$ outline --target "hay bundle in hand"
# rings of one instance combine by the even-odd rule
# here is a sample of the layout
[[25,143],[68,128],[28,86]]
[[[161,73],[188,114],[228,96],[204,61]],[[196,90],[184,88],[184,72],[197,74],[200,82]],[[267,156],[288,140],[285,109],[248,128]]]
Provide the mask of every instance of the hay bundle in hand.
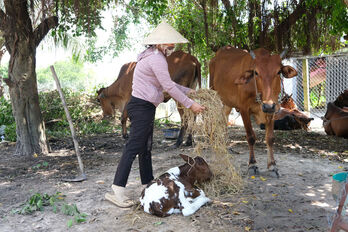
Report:
[[[227,141],[228,137],[227,132],[227,120],[224,114],[221,100],[216,91],[207,89],[200,89],[195,93],[191,93],[189,97],[206,108],[203,112],[196,116],[191,110],[184,109],[184,120],[186,120],[188,127],[188,131],[192,133],[195,137],[195,147],[194,152],[198,155],[202,155],[205,159],[211,161],[209,162],[214,175],[213,181],[203,186],[205,192],[211,196],[217,196],[225,194],[238,193],[242,186],[242,180],[239,174],[236,170],[231,160],[231,155],[228,154],[227,147]],[[202,152],[202,149],[211,149],[213,154],[212,158]]]

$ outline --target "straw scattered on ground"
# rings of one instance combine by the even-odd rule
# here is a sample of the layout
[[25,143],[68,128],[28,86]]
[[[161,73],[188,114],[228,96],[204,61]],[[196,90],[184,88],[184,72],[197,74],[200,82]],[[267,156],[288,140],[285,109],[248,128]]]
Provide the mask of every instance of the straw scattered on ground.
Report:
[[[198,115],[196,115],[190,110],[184,108],[184,120],[186,121],[188,128],[188,132],[190,132],[194,135],[195,143],[194,155],[199,155],[203,157],[208,161],[214,175],[214,177],[212,181],[205,184],[202,187],[208,196],[217,196],[236,193],[240,191],[243,185],[241,177],[238,170],[234,167],[232,158],[227,149],[227,120],[224,114],[221,100],[216,91],[208,89],[198,89],[195,93],[191,93],[189,97],[198,103],[206,107],[204,111]],[[206,157],[204,150],[211,149],[214,157]]]

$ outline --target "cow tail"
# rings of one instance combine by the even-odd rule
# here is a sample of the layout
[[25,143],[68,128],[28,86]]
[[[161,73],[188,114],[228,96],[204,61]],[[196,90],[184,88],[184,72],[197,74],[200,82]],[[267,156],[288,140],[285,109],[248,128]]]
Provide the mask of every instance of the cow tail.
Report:
[[210,89],[214,89],[213,82],[214,74],[214,70],[213,65],[215,65],[211,62],[210,61],[209,68],[209,87]]
[[201,65],[198,61],[196,67],[196,71],[195,73],[196,75],[195,80],[196,78],[198,82],[199,90],[201,87]]

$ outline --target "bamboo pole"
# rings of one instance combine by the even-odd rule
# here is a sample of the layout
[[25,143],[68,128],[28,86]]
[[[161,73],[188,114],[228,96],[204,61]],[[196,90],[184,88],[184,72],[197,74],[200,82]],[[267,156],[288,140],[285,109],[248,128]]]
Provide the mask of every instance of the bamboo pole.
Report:
[[73,141],[74,143],[75,150],[77,157],[80,170],[81,174],[84,175],[85,175],[84,170],[84,166],[80,155],[78,142],[76,138],[76,135],[72,120],[66,103],[65,98],[62,91],[61,86],[54,68],[51,64],[50,68],[54,79],[56,83],[59,94],[64,108],[71,132]]
[[308,60],[307,58],[303,60],[302,70],[303,76],[303,87],[304,105],[304,111],[310,112],[310,104],[309,87],[309,81],[310,81],[308,65]]

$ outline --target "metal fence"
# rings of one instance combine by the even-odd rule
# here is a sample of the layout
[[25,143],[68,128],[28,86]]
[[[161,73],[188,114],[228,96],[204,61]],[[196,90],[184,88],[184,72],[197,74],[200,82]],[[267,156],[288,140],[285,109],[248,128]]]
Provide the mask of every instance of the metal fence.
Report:
[[287,94],[292,94],[292,97],[300,110],[310,112],[311,116],[320,117],[325,115],[327,103],[335,100],[339,94],[348,88],[348,54],[341,54],[343,55],[338,55],[314,57],[299,57],[286,60],[282,63],[290,65],[296,69],[298,73],[296,77],[284,80],[284,89]]

